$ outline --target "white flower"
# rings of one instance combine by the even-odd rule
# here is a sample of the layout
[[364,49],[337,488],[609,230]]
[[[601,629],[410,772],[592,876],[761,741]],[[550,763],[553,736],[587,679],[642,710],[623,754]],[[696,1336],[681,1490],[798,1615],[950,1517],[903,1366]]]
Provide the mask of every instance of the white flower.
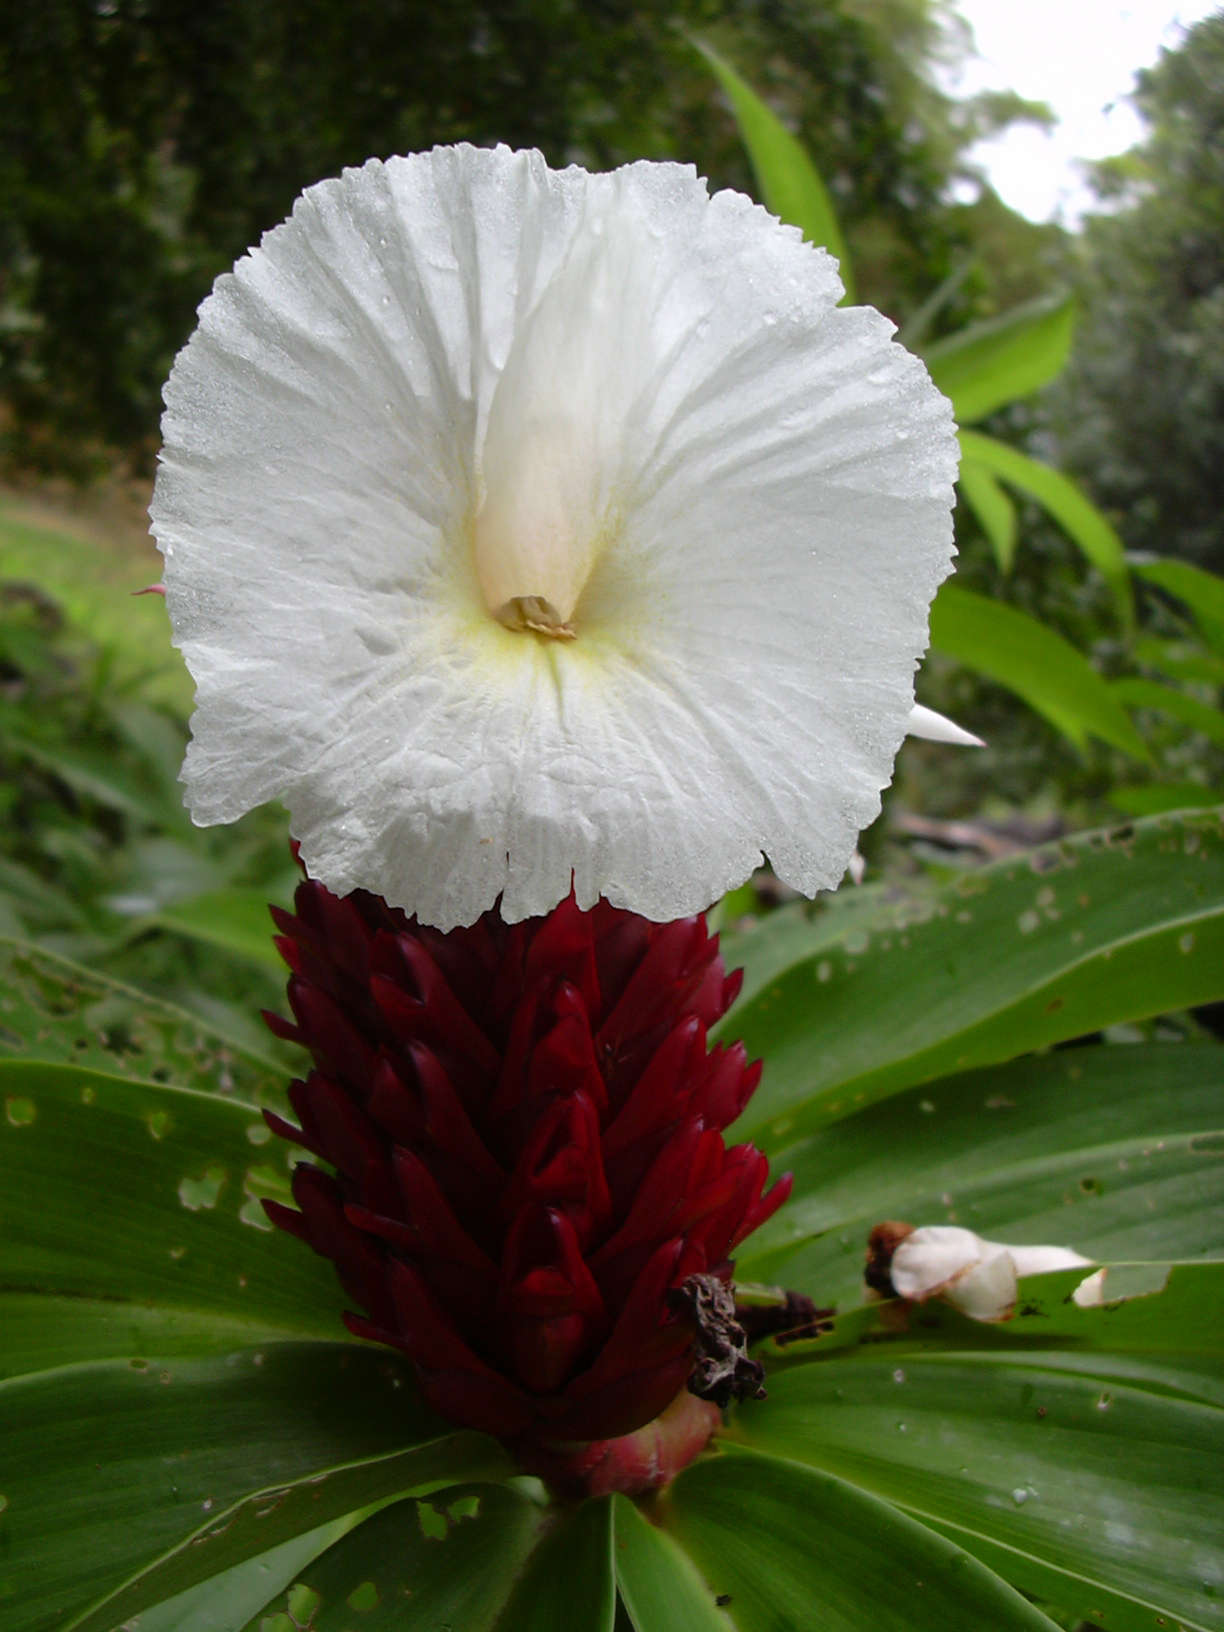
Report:
[[[955,1226],[923,1226],[908,1234],[894,1250],[888,1274],[898,1296],[920,1302],[939,1295],[973,1318],[984,1321],[1000,1321],[1009,1318],[1017,1300],[1019,1278],[1065,1269],[1091,1266],[1092,1261],[1071,1249],[1058,1246],[1023,1246],[987,1241],[966,1228]],[[1085,1280],[1076,1291],[1076,1303],[1094,1302],[1093,1295],[1079,1296],[1089,1283]],[[1098,1275],[1088,1279],[1097,1284]]]
[[955,442],[950,408],[874,310],[840,308],[835,262],[737,193],[709,195],[691,168],[642,162],[605,175],[549,170],[539,154],[457,147],[365,166],[307,190],[286,222],[218,282],[166,387],[165,448],[152,511],[174,629],[198,689],[185,781],[196,822],[225,822],[278,795],[287,803],[308,871],[339,893],[364,886],[440,928],[471,921],[499,897],[508,921],[549,910],[574,887],[581,906],[606,898],[659,920],[692,913],[745,879],[767,854],[781,878],[807,894],[840,881],[860,830],[874,818],[912,707],[912,672],[927,643],[927,606],[950,566]]

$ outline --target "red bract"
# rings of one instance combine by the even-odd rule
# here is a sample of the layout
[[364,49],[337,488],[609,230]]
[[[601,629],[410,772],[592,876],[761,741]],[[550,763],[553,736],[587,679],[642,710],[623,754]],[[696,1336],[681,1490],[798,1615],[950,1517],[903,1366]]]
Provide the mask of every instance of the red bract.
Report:
[[496,912],[446,934],[421,926],[362,891],[341,900],[309,880],[297,888],[296,915],[275,911],[296,1025],[270,1016],[272,1030],[309,1048],[316,1068],[289,1090],[301,1131],[269,1113],[270,1126],[330,1164],[336,1176],[305,1162],[294,1169],[295,1210],[267,1201],[268,1216],[334,1261],[346,1294],[365,1312],[344,1316],[353,1333],[397,1346],[411,1358],[427,1400],[456,1424],[540,1443],[609,1439],[630,1433],[654,1419],[683,1388],[694,1366],[692,1314],[671,1293],[695,1273],[730,1277],[729,1255],[790,1193],[787,1178],[763,1196],[767,1161],[752,1145],[725,1146],[720,1132],[740,1114],[760,1077],[740,1046],[707,1048],[707,1030],[739,991],[701,917],[660,925],[603,904],[586,913],[569,900],[545,917],[508,927]]

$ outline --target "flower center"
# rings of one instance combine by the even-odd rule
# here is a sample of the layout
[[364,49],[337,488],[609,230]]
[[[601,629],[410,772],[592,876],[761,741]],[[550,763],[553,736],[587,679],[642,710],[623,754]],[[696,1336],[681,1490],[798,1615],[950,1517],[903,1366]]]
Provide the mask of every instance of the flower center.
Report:
[[588,432],[557,404],[536,400],[516,403],[515,426],[510,436],[496,409],[505,405],[505,392],[501,405],[496,403],[484,452],[485,497],[473,527],[473,546],[480,589],[488,612],[508,629],[569,641],[576,638],[575,612],[599,551],[601,529],[592,501],[599,482]]

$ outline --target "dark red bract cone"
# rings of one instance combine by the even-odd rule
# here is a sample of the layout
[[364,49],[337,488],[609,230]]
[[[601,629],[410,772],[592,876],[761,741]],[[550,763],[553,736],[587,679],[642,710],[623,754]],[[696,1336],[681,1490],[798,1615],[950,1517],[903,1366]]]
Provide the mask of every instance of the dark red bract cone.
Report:
[[545,917],[508,927],[496,912],[449,934],[425,928],[362,891],[341,900],[309,880],[296,891],[296,915],[275,911],[296,1025],[268,1016],[274,1031],[309,1048],[315,1068],[289,1091],[301,1130],[270,1114],[269,1125],[333,1166],[335,1177],[306,1162],[295,1168],[293,1190],[300,1211],[265,1202],[270,1218],[334,1261],[347,1296],[364,1312],[344,1316],[352,1332],[399,1347],[413,1362],[423,1394],[450,1421],[497,1435],[552,1443],[615,1438],[650,1423],[683,1388],[693,1368],[692,1318],[668,1295],[694,1273],[731,1274],[730,1254],[790,1193],[787,1179],[764,1195],[767,1161],[752,1145],[726,1147],[720,1134],[742,1111],[760,1076],[740,1046],[707,1048],[706,1033],[739,991],[701,917],[660,925],[602,904],[587,913],[567,901]]

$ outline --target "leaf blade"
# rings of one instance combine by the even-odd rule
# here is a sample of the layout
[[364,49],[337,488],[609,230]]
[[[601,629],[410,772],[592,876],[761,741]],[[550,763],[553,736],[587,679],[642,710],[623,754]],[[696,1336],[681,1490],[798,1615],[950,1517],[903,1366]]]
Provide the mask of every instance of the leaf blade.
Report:
[[[1224,1501],[1211,1493],[1213,1458],[1224,1445],[1224,1413],[1210,1406],[1130,1387],[1119,1377],[1105,1390],[1096,1379],[1026,1364],[1018,1357],[951,1354],[801,1366],[770,1379],[771,1399],[738,1413],[735,1431],[754,1447],[820,1467],[922,1516],[951,1523],[971,1552],[975,1533],[1041,1561],[1061,1574],[1066,1589],[1054,1600],[1088,1615],[1106,1602],[1108,1622],[1130,1632],[1147,1632],[1161,1612],[1197,1625],[1219,1625],[1221,1606],[1202,1593],[1202,1575],[1224,1567],[1217,1536],[1224,1532]],[[991,1557],[1021,1589],[1041,1590],[1019,1560]]]
[[989,468],[966,457],[962,459],[958,481],[961,492],[990,543],[999,570],[1005,575],[1009,573],[1014,560],[1018,534],[1018,520],[1015,505]]
[[884,924],[850,930],[838,945],[804,958],[730,1013],[717,1030],[721,1038],[741,1037],[750,1053],[766,1060],[762,1085],[732,1133],[772,1148],[902,1090],[956,1072],[987,1066],[1125,1020],[1176,1010],[1224,997],[1224,828],[1220,811],[1154,817],[1103,833],[1085,834],[973,872]]
[[891,1506],[840,1478],[770,1455],[738,1450],[692,1464],[659,1501],[663,1525],[677,1538],[718,1593],[729,1595],[728,1615],[741,1632],[808,1632],[816,1624],[825,1632],[853,1632],[868,1626],[875,1632],[979,1632],[985,1625],[1014,1632],[1050,1632],[1049,1620],[975,1560]]
[[950,583],[943,584],[930,608],[931,647],[1014,692],[1082,750],[1090,733],[1138,759],[1147,761],[1149,753],[1115,691],[1077,649],[1053,630],[1015,608]]
[[719,54],[701,41],[694,41],[728,96],[767,208],[784,222],[799,227],[808,241],[825,249],[837,260],[845,293],[842,304],[853,304],[856,296],[852,266],[837,216],[825,184],[807,151],[750,86]]
[[666,1532],[649,1523],[629,1500],[621,1495],[613,1497],[618,1587],[635,1632],[729,1632],[729,1621],[716,1604],[713,1592],[699,1575],[691,1560]]
[[1005,404],[1031,395],[1060,375],[1069,356],[1076,322],[1075,298],[1066,295],[1038,299],[984,322],[974,324],[920,349],[936,386],[951,398],[957,422],[963,425],[974,423]]
[[960,433],[962,456],[984,467],[1012,487],[1042,505],[1110,584],[1126,627],[1133,625],[1133,599],[1125,553],[1115,529],[1068,476],[995,439],[967,430]]

